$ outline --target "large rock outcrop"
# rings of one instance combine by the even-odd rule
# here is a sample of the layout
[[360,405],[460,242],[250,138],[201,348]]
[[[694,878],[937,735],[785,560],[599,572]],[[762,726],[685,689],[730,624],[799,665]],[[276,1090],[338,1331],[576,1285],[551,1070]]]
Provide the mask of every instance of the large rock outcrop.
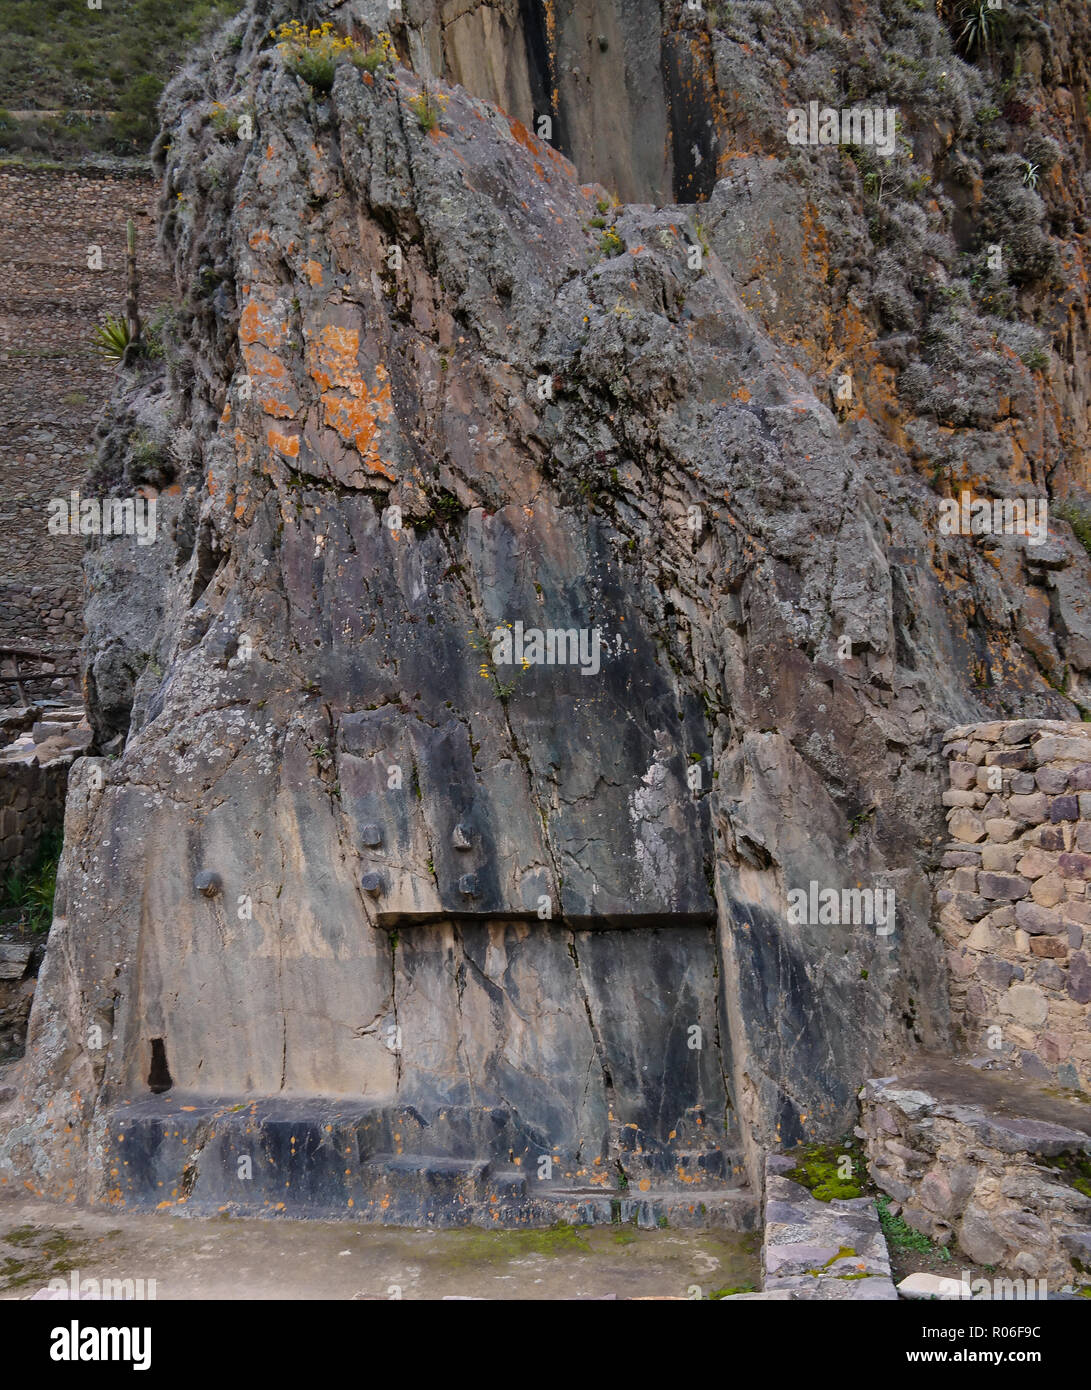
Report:
[[[328,94],[287,69],[267,33],[295,12],[360,35],[381,25],[360,7],[254,3],[167,92],[161,142],[163,232],[184,298],[165,376],[135,372],[101,427],[101,468],[131,470],[134,422],[169,426],[174,446],[154,547],[104,540],[89,554],[88,686],[103,751],[73,771],[58,901],[17,1104],[0,1162],[44,1190],[130,1197],[114,1117],[136,1104],[150,1152],[157,1091],[225,1117],[257,1098],[343,1098],[381,1115],[382,1145],[553,1166],[556,1181],[731,1185],[764,1144],[847,1129],[861,1081],[910,1047],[946,1043],[946,988],[929,878],[943,844],[939,733],[992,714],[1075,719],[1091,673],[1086,554],[1062,521],[1039,549],[1022,536],[943,535],[938,492],[962,483],[993,496],[1075,495],[1086,480],[1086,317],[1075,286],[1083,256],[1086,22],[1063,4],[1033,81],[1071,123],[1049,178],[1069,225],[1021,203],[1002,323],[970,299],[957,241],[989,236],[990,199],[1014,188],[1007,164],[982,177],[975,114],[986,78],[956,57],[937,17],[913,16],[919,81],[902,113],[924,183],[913,192],[903,151],[880,176],[827,148],[788,154],[783,107],[826,92],[841,44],[858,43],[864,100],[891,21],[866,5],[789,45],[769,6],[733,6],[765,39],[750,67],[731,29],[693,31],[732,107],[684,82],[715,147],[705,205],[623,205],[588,180],[608,167],[626,196],[684,195],[663,115],[664,144],[641,170],[599,140],[598,102],[623,126],[622,87],[557,80],[558,140],[579,166],[485,99],[422,74],[441,70],[517,107],[542,79],[513,65],[499,75],[461,29],[515,30],[535,7],[408,15],[396,38],[419,70],[340,63]],[[811,886],[895,890],[895,928],[794,920],[787,894]],[[496,665],[492,632],[506,623],[584,634],[571,664]],[[602,57],[668,41],[652,6],[608,8]],[[940,63],[956,97],[950,118],[922,104]],[[200,1162],[191,1158],[172,1197],[201,1193]],[[600,33],[574,10],[565,32]],[[642,91],[640,70],[625,66],[624,91]],[[959,203],[938,189],[969,178]]]

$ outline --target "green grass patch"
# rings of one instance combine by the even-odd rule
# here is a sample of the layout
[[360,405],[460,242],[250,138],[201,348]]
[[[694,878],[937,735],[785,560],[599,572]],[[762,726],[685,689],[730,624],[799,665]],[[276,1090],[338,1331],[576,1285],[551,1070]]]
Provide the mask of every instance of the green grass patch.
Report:
[[878,1195],[876,1202],[881,1227],[888,1245],[898,1249],[936,1255],[941,1259],[950,1260],[950,1252],[944,1247],[936,1245],[930,1238],[910,1227],[900,1215],[894,1216],[890,1211],[890,1198]]
[[589,1253],[592,1247],[581,1233],[584,1228],[558,1222],[549,1228],[485,1231],[470,1229],[458,1229],[449,1233],[446,1257],[453,1264],[500,1261],[532,1255],[553,1256],[569,1253]]
[[24,924],[33,932],[47,932],[52,920],[57,868],[63,841],[63,832],[59,828],[42,836],[36,856],[28,869],[7,875],[0,887],[0,907],[18,911]]

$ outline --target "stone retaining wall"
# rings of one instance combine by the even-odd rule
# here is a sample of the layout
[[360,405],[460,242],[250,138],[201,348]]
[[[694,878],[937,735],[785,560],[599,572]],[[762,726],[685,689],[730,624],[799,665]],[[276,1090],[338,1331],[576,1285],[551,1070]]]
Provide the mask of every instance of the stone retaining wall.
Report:
[[1007,1058],[1037,1077],[1091,1092],[1091,768],[1091,725],[1045,719],[961,726],[946,732],[944,753],[949,759],[950,787],[943,795],[951,838],[942,860],[939,923],[948,950],[952,1015],[965,1049]]
[[0,878],[24,869],[32,863],[43,835],[63,824],[67,779],[72,757],[61,757],[42,767],[32,762],[0,762]]
[[[5,447],[0,462],[0,519],[5,537],[0,563],[0,639],[47,648],[65,669],[74,667],[83,629],[82,537],[48,534],[48,501],[79,487],[91,455],[94,421],[116,378],[116,368],[97,353],[92,340],[96,324],[123,311],[126,282],[126,221],[132,217],[136,226],[142,312],[149,322],[157,307],[173,297],[171,281],[156,245],[154,213],[159,187],[149,173],[64,171],[9,168],[0,170],[0,218],[8,232],[0,251],[0,281],[5,289],[0,310],[0,413]],[[89,267],[90,247],[101,250],[101,269]],[[15,688],[0,685],[0,697],[15,698]],[[40,697],[48,687],[37,681],[28,689]]]
[[[1091,1199],[1049,1163],[1091,1153],[1091,1140],[1085,1132],[1018,1113],[1017,1097],[1009,1103],[1005,1114],[997,1104],[975,1104],[971,1089],[960,1102],[946,1100],[915,1077],[908,1081],[891,1077],[867,1081],[862,1096],[861,1125],[873,1181],[900,1204],[900,1214],[907,1224],[944,1246],[950,1245],[970,1261],[1032,1278],[1046,1278],[1053,1292],[1074,1280],[1074,1269],[1091,1269]],[[957,1260],[949,1272],[959,1278]]]

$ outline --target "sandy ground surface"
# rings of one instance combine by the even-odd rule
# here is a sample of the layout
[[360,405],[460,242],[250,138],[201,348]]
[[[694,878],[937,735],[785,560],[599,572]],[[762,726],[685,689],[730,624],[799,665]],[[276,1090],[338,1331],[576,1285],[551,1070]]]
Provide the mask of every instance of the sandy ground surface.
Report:
[[626,1226],[524,1231],[429,1231],[361,1226],[348,1222],[304,1222],[132,1215],[9,1198],[0,1201],[0,1300],[27,1299],[54,1279],[127,1279],[155,1280],[156,1299],[435,1299],[453,1297],[513,1300],[661,1297],[684,1298],[758,1286],[758,1236],[720,1232],[641,1230]]

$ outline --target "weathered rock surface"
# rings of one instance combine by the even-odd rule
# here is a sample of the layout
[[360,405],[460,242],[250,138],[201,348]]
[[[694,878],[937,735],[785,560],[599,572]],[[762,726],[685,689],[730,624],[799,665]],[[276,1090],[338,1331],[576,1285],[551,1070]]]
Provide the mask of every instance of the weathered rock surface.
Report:
[[[20,1172],[45,1191],[115,1194],[108,1137],[123,1109],[167,1088],[186,1098],[361,1098],[378,1112],[489,1114],[577,1179],[727,1183],[768,1144],[847,1129],[860,1080],[912,1045],[946,1041],[946,991],[927,871],[944,843],[938,733],[951,722],[1018,714],[1072,720],[1077,708],[1042,675],[1068,665],[1077,698],[1088,670],[1079,600],[1088,560],[1065,526],[1038,567],[1020,536],[985,554],[978,537],[940,535],[931,475],[964,450],[970,472],[1000,486],[1070,482],[1069,439],[1012,349],[1001,359],[1012,434],[915,396],[894,407],[893,372],[860,344],[890,326],[866,320],[841,256],[868,224],[861,191],[816,151],[786,160],[770,96],[744,124],[751,154],[719,165],[707,209],[612,205],[556,150],[477,96],[432,82],[437,128],[421,128],[422,75],[340,64],[328,95],[291,74],[263,37],[279,17],[339,12],[374,27],[360,6],[253,6],[167,93],[161,143],[163,238],[187,298],[166,375],[135,376],[103,430],[101,466],[130,468],[129,435],[168,417],[187,442],[154,546],[101,541],[89,557],[88,684],[100,746],[121,756],[82,759],[72,774],[56,915],[34,1012],[17,1117],[0,1143],[0,1172]],[[789,920],[787,893],[810,885],[896,889],[895,931]],[[490,634],[504,623],[598,635],[582,663],[497,666]],[[403,46],[482,83],[472,27],[499,22],[487,5],[435,56],[428,22],[411,21]],[[825,405],[848,336],[866,371],[851,411]],[[680,175],[658,155],[631,182],[657,196]],[[255,119],[252,142],[213,118],[213,103]],[[924,160],[943,144],[929,114],[914,130]],[[739,78],[739,40],[719,36],[715,59]],[[571,118],[567,147],[579,155],[595,120]],[[963,74],[928,17],[932,57]],[[960,841],[978,843],[995,817],[983,807]],[[434,1158],[501,1161],[512,1144],[492,1148]],[[915,230],[936,268],[956,254]],[[516,63],[488,95],[522,92]],[[1034,626],[1029,593],[1060,616]],[[764,235],[768,224],[786,237],[776,264]],[[1058,391],[1075,421],[1082,383]]]

